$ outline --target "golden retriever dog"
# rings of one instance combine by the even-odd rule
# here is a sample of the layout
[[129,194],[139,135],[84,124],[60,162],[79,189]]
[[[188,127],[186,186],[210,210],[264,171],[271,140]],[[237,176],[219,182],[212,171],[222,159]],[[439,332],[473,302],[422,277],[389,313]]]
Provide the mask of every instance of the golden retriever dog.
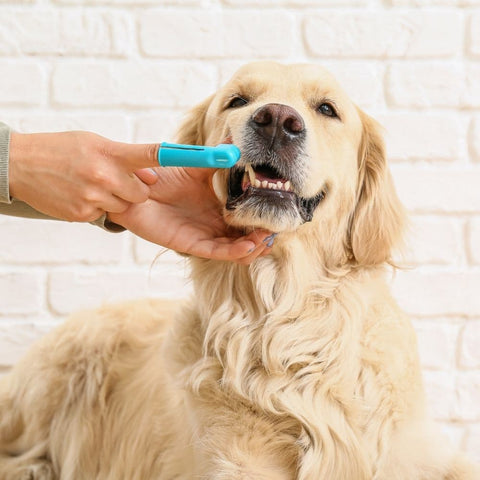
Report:
[[241,161],[230,170],[216,172],[213,185],[228,223],[243,230],[267,229],[278,234],[270,254],[259,258],[249,265],[190,257],[194,295],[183,305],[155,300],[138,301],[77,314],[38,343],[0,384],[0,480],[36,479],[93,480],[480,480],[479,468],[450,447],[427,417],[414,330],[388,291],[392,251],[401,240],[405,213],[396,195],[386,161],[382,135],[376,122],[356,107],[328,72],[314,65],[283,65],[265,62],[243,66],[224,87],[193,110],[180,130],[178,142],[213,145],[230,141],[241,148]]

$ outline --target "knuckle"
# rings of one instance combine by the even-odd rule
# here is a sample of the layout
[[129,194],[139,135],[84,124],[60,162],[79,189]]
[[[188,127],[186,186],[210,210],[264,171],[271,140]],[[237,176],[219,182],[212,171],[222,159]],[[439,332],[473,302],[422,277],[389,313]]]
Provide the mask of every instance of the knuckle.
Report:
[[158,154],[159,145],[153,144],[148,144],[150,145],[146,145],[146,155],[149,160],[154,164],[156,163]]
[[109,176],[105,168],[99,165],[95,165],[91,172],[91,178],[95,184],[102,185],[102,186],[108,183],[109,181]]
[[98,196],[98,192],[112,192],[115,188],[120,186],[120,183],[118,179],[118,174],[114,171],[110,169],[108,165],[97,165],[92,169],[91,174],[89,181],[88,193],[86,194],[87,198],[93,197],[94,199]]
[[99,213],[97,209],[91,206],[84,203],[82,203],[73,207],[72,212],[72,216],[71,221],[86,222],[92,221],[99,217]]

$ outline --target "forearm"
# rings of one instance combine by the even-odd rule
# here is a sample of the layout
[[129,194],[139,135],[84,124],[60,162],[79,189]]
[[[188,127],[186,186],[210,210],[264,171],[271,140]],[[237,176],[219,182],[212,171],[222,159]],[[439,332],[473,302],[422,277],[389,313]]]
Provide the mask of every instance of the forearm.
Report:
[[[26,203],[10,196],[9,173],[10,147],[11,129],[5,124],[0,122],[0,214],[26,218],[41,219],[58,220],[58,218],[42,213]],[[124,228],[110,222],[105,215],[103,215],[90,223],[110,231],[123,231]]]

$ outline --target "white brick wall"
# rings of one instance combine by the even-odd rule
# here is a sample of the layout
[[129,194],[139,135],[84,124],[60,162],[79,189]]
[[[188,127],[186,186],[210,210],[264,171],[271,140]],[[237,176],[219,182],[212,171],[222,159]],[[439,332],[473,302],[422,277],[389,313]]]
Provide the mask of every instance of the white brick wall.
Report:
[[[413,267],[398,272],[392,282],[398,300],[412,316],[417,333],[427,392],[434,414],[454,443],[480,458],[480,0],[0,0],[0,119],[21,131],[51,131],[67,129],[88,129],[117,140],[147,142],[170,140],[185,110],[214,91],[244,61],[269,58],[287,62],[316,62],[325,65],[336,75],[356,102],[383,123],[396,184],[402,199],[411,213],[410,241],[404,260]],[[0,372],[6,371],[34,340],[60,322],[65,314],[77,309],[127,297],[156,296],[181,296],[190,290],[183,259],[170,251],[157,257],[163,250],[128,233],[109,234],[91,226],[1,217],[0,222]]]

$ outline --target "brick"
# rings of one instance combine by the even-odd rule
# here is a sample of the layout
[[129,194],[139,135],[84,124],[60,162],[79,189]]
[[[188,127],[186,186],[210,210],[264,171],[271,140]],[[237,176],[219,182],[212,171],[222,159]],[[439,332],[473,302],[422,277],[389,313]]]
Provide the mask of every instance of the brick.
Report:
[[140,271],[136,270],[115,270],[107,271],[103,270],[85,271],[60,270],[52,272],[49,276],[48,285],[48,298],[50,307],[55,314],[67,314],[79,309],[95,307],[105,303],[129,299],[156,296],[163,298],[179,298],[187,295],[189,291],[182,273],[175,267],[167,266],[161,270],[154,269],[150,272],[145,269]]
[[480,463],[480,424],[472,424],[468,427],[465,442],[465,450],[469,457],[473,460]]
[[470,154],[473,160],[480,163],[480,116],[477,115],[472,121],[470,126],[469,133],[469,148]]
[[462,152],[462,148],[466,140],[464,135],[462,122],[456,117],[439,114],[423,113],[391,113],[382,115],[376,117],[385,129],[385,139],[387,146],[388,157],[393,160],[412,161],[422,160],[451,162],[458,159]]
[[234,57],[239,58],[264,57],[269,58],[287,57],[293,53],[293,17],[283,12],[276,12],[274,16],[270,12],[256,11],[240,11],[210,12],[202,10],[191,11],[147,11],[140,16],[140,43],[142,51],[149,56],[173,58],[184,57],[190,58],[213,57]]
[[480,371],[474,371],[472,372],[461,372],[458,376],[457,384],[458,400],[455,410],[455,418],[464,421],[480,421]]
[[139,7],[137,6],[148,5],[162,6],[167,5],[184,6],[197,5],[201,4],[204,0],[134,0],[52,0],[54,3],[68,5],[90,5],[94,6],[101,5],[124,6]]
[[386,0],[386,4],[392,6],[451,6],[456,6],[464,0]]
[[441,161],[453,161],[458,159],[466,140],[464,136],[460,119],[442,114],[420,113],[410,113],[392,113],[377,116],[377,120],[384,126],[386,135],[385,137],[389,159],[402,160],[414,161],[418,160]]
[[442,168],[415,168],[392,165],[394,179],[400,198],[410,211],[418,213],[475,213],[480,212],[480,190],[478,186],[480,182],[480,170],[475,168],[470,169],[466,168],[462,170]]
[[365,6],[369,5],[369,0],[222,0],[227,5],[240,6],[249,5],[259,7],[268,6],[287,5],[295,7],[302,6],[309,6],[322,7],[327,6],[331,7],[338,6]]
[[20,271],[13,271],[9,272],[0,272],[0,295],[1,315],[20,315],[37,313],[41,307],[43,290],[42,285],[42,279],[39,273]]
[[461,90],[458,86],[464,84],[464,71],[459,65],[446,63],[421,62],[419,63],[400,63],[388,66],[386,81],[387,99],[392,106],[399,107],[458,107],[461,103]]
[[465,78],[461,89],[461,98],[460,102],[462,107],[467,108],[480,108],[480,84],[479,80],[480,76],[480,65],[475,63],[467,64],[465,68]]
[[329,11],[322,14],[308,15],[304,23],[303,31],[307,49],[313,55],[319,57],[347,57],[394,58],[450,57],[460,52],[462,45],[462,16],[454,11],[431,11],[427,13],[420,11],[414,11],[402,13],[384,12],[375,13],[369,12],[358,12],[333,13]]
[[41,66],[31,61],[27,62],[21,62],[0,60],[0,105],[18,105],[22,106],[39,105],[43,102],[46,96],[46,76]]
[[469,20],[468,29],[468,49],[470,53],[476,56],[480,56],[480,13],[475,13],[477,14],[473,14]]
[[59,111],[54,114],[35,114],[18,117],[8,117],[4,121],[17,131],[25,133],[34,132],[56,132],[74,130],[87,130],[117,141],[127,141],[130,137],[130,130],[129,121],[126,116],[119,114],[112,115],[94,114],[77,115],[65,114]]
[[476,265],[480,265],[480,218],[474,218],[469,222],[468,227],[467,252],[469,259],[472,263]]
[[449,217],[443,218],[441,216],[435,217],[419,215],[410,216],[408,229],[406,237],[406,248],[404,256],[404,261],[409,265],[419,265],[423,264],[440,265],[456,265],[461,266],[465,264],[465,258],[463,240],[463,223],[457,219]]
[[128,61],[117,63],[76,63],[58,65],[53,72],[52,81],[53,99],[56,105],[79,107],[89,106],[94,107],[116,106],[131,107],[189,107],[198,102],[215,90],[216,78],[214,69],[208,66],[196,64],[191,62],[178,64],[143,61],[139,62]]
[[420,358],[422,367],[428,369],[447,370],[455,367],[457,339],[459,334],[460,326],[445,321],[431,320],[422,320],[414,323],[414,325],[417,335]]
[[1,227],[3,246],[0,252],[0,262],[15,264],[58,264],[75,262],[89,264],[95,264],[118,263],[122,258],[124,251],[127,234],[107,232],[98,227],[87,224],[79,224],[56,221],[46,221],[42,220],[28,221],[28,235],[24,235],[27,227],[25,220],[11,218],[6,220],[2,219]]
[[156,143],[164,141],[171,142],[175,140],[177,130],[186,112],[174,111],[166,111],[161,113],[149,114],[141,115],[136,118],[134,129],[134,141],[142,143]]
[[50,331],[55,325],[45,324],[25,323],[17,321],[6,324],[0,324],[0,364],[3,368],[11,366],[20,360],[34,342]]
[[129,16],[125,13],[115,11],[103,12],[92,10],[36,10],[9,10],[2,12],[2,24],[0,32],[0,54],[24,54],[84,55],[93,56],[97,55],[124,56],[128,53],[133,43],[133,32]]
[[436,107],[454,107],[475,108],[480,106],[480,83],[478,79],[480,75],[480,66],[476,64],[466,64],[443,62],[419,62],[417,63],[401,63],[390,65],[387,71],[386,82],[386,88],[388,103],[395,107],[415,107],[419,108]]
[[393,292],[401,307],[410,314],[420,316],[462,315],[469,317],[480,317],[480,297],[478,293],[478,285],[480,285],[480,272],[461,270],[455,272],[434,270],[429,271],[424,268],[413,271],[397,271],[393,285]]
[[423,374],[427,405],[427,409],[430,415],[436,420],[450,420],[454,413],[456,405],[456,386],[455,377],[451,372],[437,371],[424,371]]
[[460,335],[460,350],[459,359],[460,367],[465,368],[475,368],[480,369],[480,321],[471,321],[466,324]]

